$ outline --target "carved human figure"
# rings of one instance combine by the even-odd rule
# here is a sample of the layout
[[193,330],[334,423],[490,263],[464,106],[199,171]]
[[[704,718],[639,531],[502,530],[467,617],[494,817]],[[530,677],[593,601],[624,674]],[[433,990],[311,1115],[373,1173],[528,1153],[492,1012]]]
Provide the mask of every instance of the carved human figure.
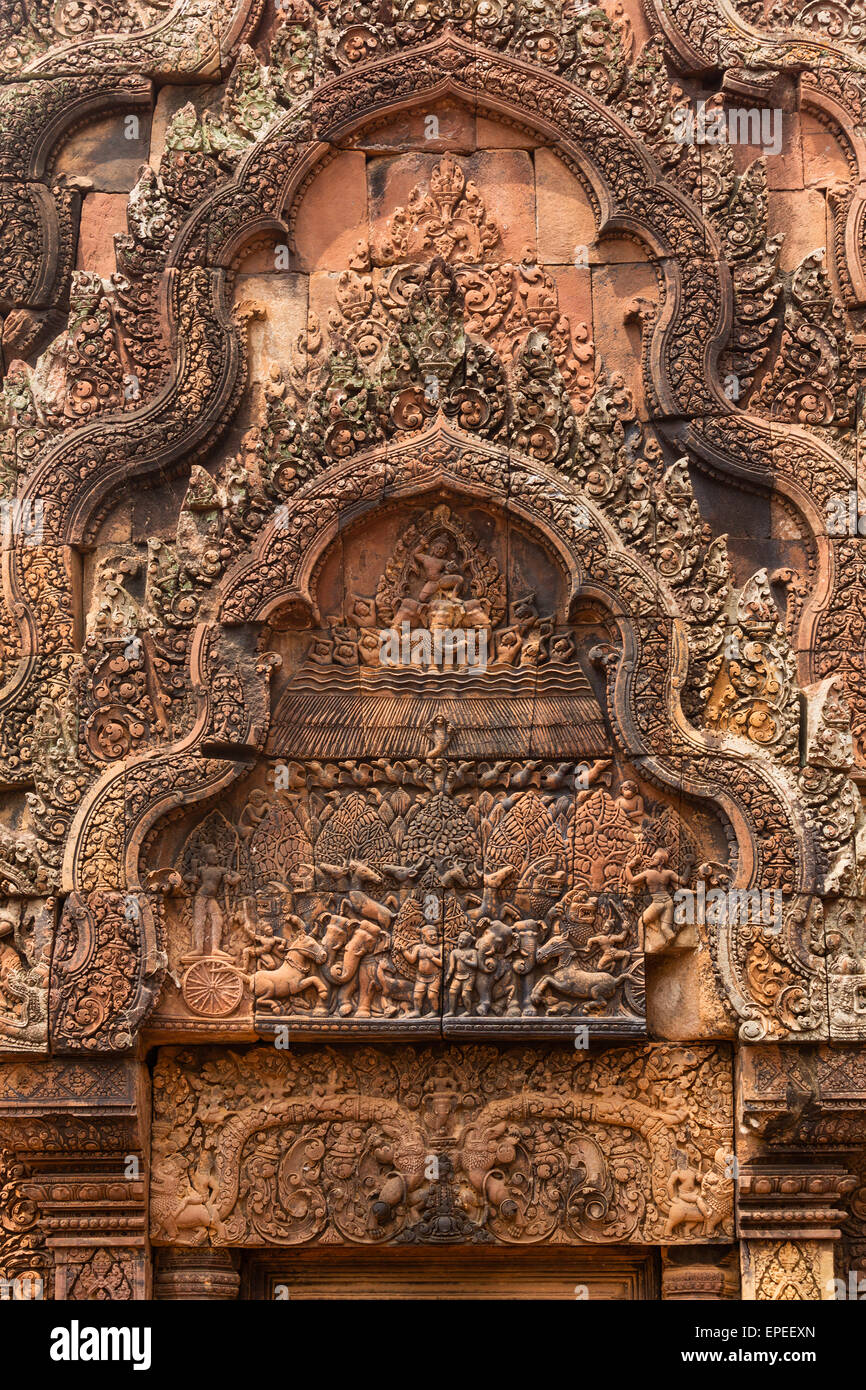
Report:
[[448,1008],[451,1013],[461,1012],[470,1014],[473,1001],[475,982],[478,969],[478,956],[473,935],[470,931],[462,931],[458,937],[457,945],[449,953],[446,981],[448,988]]
[[[621,910],[615,904],[611,904],[611,914],[615,913],[619,918],[621,930],[617,932],[608,930],[594,935],[587,940],[586,948],[600,947],[602,952],[597,963],[598,970],[604,970],[619,964],[624,965],[631,959],[631,952],[627,944],[630,934],[629,927]],[[608,926],[614,925],[609,918]]]
[[552,961],[557,962],[550,974],[545,974],[532,989],[530,1000],[533,1006],[540,1007],[564,999],[575,1003],[586,1000],[585,1011],[589,1013],[603,1012],[627,977],[628,972],[615,975],[609,971],[599,969],[589,970],[582,968],[575,959],[577,952],[573,943],[560,927],[546,943],[538,949],[536,958],[539,965],[545,965]]
[[242,810],[238,819],[238,832],[242,839],[248,840],[267,815],[270,809],[270,803],[267,793],[260,788],[255,788],[250,791],[246,804]]
[[522,637],[516,627],[509,627],[498,632],[496,636],[496,652],[493,664],[498,665],[512,666],[516,663],[522,649]]
[[665,1237],[672,1237],[681,1225],[690,1230],[704,1224],[704,1213],[701,1207],[700,1175],[684,1163],[670,1174],[667,1184],[667,1191],[672,1201],[665,1228]]
[[418,546],[413,553],[413,562],[411,568],[417,573],[424,573],[425,581],[419,594],[419,601],[422,605],[427,602],[442,589],[448,590],[454,598],[458,596],[463,584],[463,574],[448,572],[450,546],[446,538],[439,536],[431,543],[428,552],[422,546]]
[[645,812],[644,800],[639,791],[637,784],[632,780],[626,780],[622,783],[619,796],[615,798],[615,803],[636,826],[640,826]]
[[724,1148],[718,1148],[706,1173],[702,1176],[684,1163],[670,1175],[667,1186],[672,1202],[665,1229],[665,1236],[673,1236],[681,1225],[690,1231],[702,1226],[702,1234],[710,1237],[731,1214],[733,1200],[729,1169],[731,1157]]
[[193,948],[191,954],[198,956],[212,955],[220,951],[224,919],[218,896],[223,885],[236,886],[241,882],[242,875],[219,864],[216,847],[210,843],[203,847],[203,859],[195,867],[193,873],[184,876],[186,883],[198,886],[193,903]]
[[286,940],[269,932],[256,932],[250,925],[242,924],[242,931],[251,944],[243,950],[241,957],[241,967],[244,972],[248,971],[251,963],[254,959],[260,969],[273,970],[281,964],[285,956]]
[[640,922],[644,930],[647,950],[657,943],[663,945],[668,943],[677,935],[674,923],[675,905],[672,891],[679,887],[679,875],[669,867],[670,851],[662,847],[653,854],[648,868],[637,873],[634,868],[641,862],[639,856],[629,861],[624,870],[626,881],[633,888],[645,888],[652,899],[641,915]]
[[536,628],[524,634],[522,649],[520,655],[520,666],[537,666],[545,653],[546,637],[540,629]]
[[417,976],[413,992],[413,1007],[407,1017],[422,1015],[425,1010],[425,1004],[429,1004],[431,1013],[439,1009],[441,952],[439,944],[439,928],[437,923],[425,923],[420,930],[420,941],[406,948],[404,952],[406,959],[416,966]]
[[620,933],[601,933],[590,938],[587,943],[587,947],[598,946],[602,948],[602,953],[597,963],[599,970],[605,970],[620,963],[626,963],[630,958],[631,952],[622,945],[628,938],[628,929],[624,928]]

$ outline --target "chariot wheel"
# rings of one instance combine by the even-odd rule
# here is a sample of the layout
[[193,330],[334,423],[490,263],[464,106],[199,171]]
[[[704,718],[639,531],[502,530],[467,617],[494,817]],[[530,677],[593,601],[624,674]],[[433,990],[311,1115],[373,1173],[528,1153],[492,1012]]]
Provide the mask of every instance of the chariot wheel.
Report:
[[238,972],[221,961],[213,958],[204,958],[189,966],[182,977],[181,990],[184,1001],[193,1013],[205,1018],[226,1017],[237,1008],[243,993],[243,980]]

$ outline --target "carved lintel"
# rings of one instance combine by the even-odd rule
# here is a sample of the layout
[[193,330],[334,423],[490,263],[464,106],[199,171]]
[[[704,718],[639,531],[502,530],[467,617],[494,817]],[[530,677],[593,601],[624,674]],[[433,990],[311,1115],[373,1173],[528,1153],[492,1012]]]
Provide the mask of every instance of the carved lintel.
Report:
[[491,1047],[423,1049],[345,1047],[283,1052],[261,1046],[247,1051],[161,1049],[155,1076],[155,1136],[151,1225],[156,1244],[226,1247],[325,1244],[480,1244],[716,1242],[730,1246],[732,1205],[729,1157],[731,1118],[724,1049],[651,1046],[582,1056],[555,1047],[500,1051]]

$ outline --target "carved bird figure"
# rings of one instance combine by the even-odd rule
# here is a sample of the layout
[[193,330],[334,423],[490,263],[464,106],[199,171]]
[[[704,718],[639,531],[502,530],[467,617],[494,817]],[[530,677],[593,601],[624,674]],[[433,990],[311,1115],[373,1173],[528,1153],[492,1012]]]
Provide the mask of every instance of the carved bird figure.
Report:
[[522,766],[512,771],[509,778],[509,785],[513,788],[521,789],[527,786],[535,779],[539,765],[538,761],[531,761]]
[[337,787],[339,782],[339,769],[333,765],[325,765],[317,761],[311,761],[307,765],[315,790],[330,790]]
[[499,781],[502,776],[508,769],[511,764],[507,761],[499,761],[486,768],[479,770],[477,779],[480,786],[486,787],[494,784]]
[[572,762],[561,762],[556,768],[552,769],[545,773],[542,780],[542,784],[545,790],[551,791],[556,790],[564,785],[572,772],[573,766]]

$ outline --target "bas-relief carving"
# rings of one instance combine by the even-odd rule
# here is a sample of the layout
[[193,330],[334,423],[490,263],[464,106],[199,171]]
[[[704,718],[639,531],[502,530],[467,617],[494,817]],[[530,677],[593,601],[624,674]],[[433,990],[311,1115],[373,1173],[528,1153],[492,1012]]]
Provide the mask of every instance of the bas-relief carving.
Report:
[[49,955],[52,936],[54,904],[52,900],[21,900],[7,899],[4,907],[0,908],[0,1043],[6,1051],[44,1050],[47,1041],[48,1009]]
[[158,1176],[151,1207],[152,1237],[157,1243],[236,1245],[331,1243],[509,1243],[727,1240],[731,1235],[729,1060],[723,1049],[656,1047],[607,1051],[581,1060],[565,1050],[522,1050],[516,1054],[485,1048],[410,1051],[354,1048],[276,1054],[272,1048],[244,1052],[161,1049],[155,1075],[154,1164]]
[[[356,612],[342,614],[338,627],[322,632],[317,651],[312,654],[319,666],[328,667],[328,651],[336,652],[336,660],[331,660],[331,666],[350,665],[349,654],[355,641],[359,652],[361,684],[372,675],[367,669],[373,658],[370,642],[371,634],[352,626],[366,606],[368,615],[372,610],[380,623],[391,623],[401,627],[411,618],[419,615],[437,631],[461,629],[474,624],[476,632],[481,619],[482,630],[491,637],[493,648],[493,667],[528,667],[530,678],[523,677],[523,686],[532,689],[531,697],[536,710],[541,703],[541,688],[552,673],[547,667],[571,666],[571,670],[553,674],[560,687],[574,678],[577,666],[569,649],[569,635],[561,626],[559,631],[545,632],[545,624],[550,624],[550,617],[532,612],[532,595],[525,595],[513,600],[510,625],[489,631],[488,623],[496,614],[492,599],[481,595],[477,578],[467,574],[452,575],[450,584],[425,594],[425,588],[430,588],[431,580],[416,586],[417,594],[413,596],[409,591],[391,597],[397,605],[389,607],[388,588],[389,581],[384,573],[379,581],[379,588],[384,583],[385,591],[377,592],[378,614],[372,595],[357,600]],[[144,695],[145,689],[153,689],[157,682],[147,680],[146,661],[142,654],[149,645],[138,636],[139,629],[146,631],[139,608],[121,581],[125,574],[135,574],[135,561],[125,560],[119,566],[110,562],[101,570],[101,584],[104,590],[103,598],[93,601],[89,640],[88,664],[93,667],[92,688],[104,706],[89,717],[84,729],[88,740],[88,751],[82,753],[83,758],[94,755],[103,760],[134,747],[136,739],[147,737],[147,723],[152,724],[152,737],[156,730],[156,722],[153,718],[153,710],[161,710],[165,725],[165,700],[157,706],[150,694]],[[741,709],[734,713],[727,709],[737,696],[731,683],[740,671],[738,666],[727,671],[728,688],[732,694],[710,696],[710,711],[713,697],[719,707],[727,712],[708,718],[710,725],[716,720],[721,726],[746,731],[759,744],[778,741],[780,756],[790,738],[791,720],[786,708],[790,703],[790,695],[785,688],[791,682],[790,657],[781,656],[785,680],[781,683],[766,659],[764,643],[755,640],[755,636],[762,613],[755,616],[756,602],[746,603],[744,593],[738,614],[742,621],[750,621],[752,638],[746,644],[746,652],[755,652],[752,661],[762,673],[762,681],[756,694],[756,680],[749,672],[742,679]],[[238,703],[242,696],[238,675],[230,670],[221,671],[217,669],[211,675],[211,696],[213,708],[209,733],[214,742],[229,744],[239,738],[239,725]],[[592,1007],[599,1001],[593,995],[620,989],[614,980],[601,978],[604,970],[582,970],[563,958],[569,950],[566,944],[549,939],[540,945],[551,956],[560,948],[560,966],[549,975],[553,983],[544,987],[544,992],[556,991],[560,983],[575,990],[588,991]],[[670,890],[677,872],[667,863],[661,862],[652,867],[636,861],[627,872],[641,874],[643,883],[649,888],[648,874],[652,874],[657,887],[653,890],[663,903],[659,911],[652,909],[651,916],[657,916],[662,924],[662,931],[655,941],[655,945],[665,945],[670,934],[670,905],[664,905],[664,890]],[[659,524],[663,517],[668,523],[675,517],[694,512],[694,504],[689,498],[687,480],[676,480],[676,492],[668,471],[657,503],[656,538],[663,534]],[[211,987],[210,975],[217,977],[218,988],[214,986],[215,995],[225,995],[225,1002],[233,998],[238,1005],[238,980],[229,986],[228,975],[217,963],[210,966],[195,965],[190,975],[186,999],[203,991],[205,996]],[[644,514],[652,514],[652,502],[640,493],[645,490],[645,475],[638,474],[637,484],[632,483],[635,494],[626,517],[620,523],[628,538],[639,541],[646,523]],[[126,700],[131,686],[139,690],[147,707],[127,705],[122,710],[111,704],[111,688],[107,676],[107,670],[116,670],[121,682],[125,682]],[[678,579],[689,572],[694,565],[699,546],[692,546],[686,562],[670,569],[670,556],[676,556],[677,549],[673,542],[684,538],[672,531],[664,553],[664,570],[673,583],[674,573]],[[437,563],[435,555],[424,549],[424,538],[419,531],[416,537],[421,543],[400,559],[392,556],[391,567],[398,570],[409,561],[413,569],[420,569],[419,556],[424,556],[424,563],[429,569]],[[202,486],[197,479],[194,486],[190,486],[188,501],[190,513],[205,512],[215,505],[225,507],[227,503],[208,496],[201,498],[193,493],[202,492]],[[439,545],[457,545],[457,552],[450,558],[456,566],[471,566],[470,559],[460,555],[460,542],[449,536],[444,530],[438,540]],[[455,740],[456,752],[484,751],[476,738],[463,738],[464,748],[460,749],[459,736]],[[435,947],[430,930],[431,940],[423,943],[416,942],[411,949],[416,949],[427,958]],[[562,689],[556,688],[556,698],[550,701],[561,714],[564,701]],[[561,731],[557,727],[556,738],[550,738],[549,744],[562,751]],[[432,986],[423,999],[431,1013],[434,1000]],[[603,473],[597,471],[589,476],[595,483],[595,496],[599,493],[598,480],[603,480]],[[165,669],[165,661],[152,656],[152,670]],[[88,883],[98,884],[100,880],[99,873],[93,876],[93,869],[88,869]],[[435,517],[423,523],[428,531],[435,530],[436,524]],[[713,669],[720,670],[718,657],[708,667],[708,681]],[[125,913],[126,921],[135,925],[135,913]],[[106,676],[97,679],[101,670],[100,661],[106,663]],[[499,673],[507,685],[510,671],[504,670]],[[795,1015],[788,1013],[784,1026],[790,1026]],[[349,724],[348,710],[343,710],[343,723]],[[157,585],[155,581],[153,606],[159,607],[156,597]],[[459,970],[468,970],[468,962],[462,962]],[[765,696],[770,693],[774,702],[769,705]],[[480,1006],[488,1006],[488,999],[480,999]],[[223,1002],[216,1007],[224,1012],[227,1005]],[[170,568],[171,582],[177,582],[177,574],[173,575]],[[94,856],[90,862],[95,868],[98,856]],[[196,602],[191,594],[187,607]],[[694,531],[694,521],[689,521],[689,530]],[[459,592],[464,586],[468,590],[462,597]],[[139,1012],[148,1005],[146,1000],[139,1007]],[[520,702],[517,702],[517,717],[520,717]],[[366,1013],[367,1006],[361,1003],[361,1012]],[[531,1008],[535,1004],[531,1000],[524,1008]],[[581,964],[591,966],[595,963],[589,960]],[[581,687],[580,677],[576,677],[579,692]],[[766,612],[767,598],[761,599]],[[809,1009],[800,1009],[801,1018]],[[770,620],[769,628],[779,627]],[[460,185],[458,180],[454,185],[459,193]],[[203,581],[199,563],[199,582]],[[734,633],[734,637],[743,632],[739,628]],[[646,924],[645,916],[641,915],[641,924]],[[437,994],[443,995],[441,982]],[[120,656],[120,642],[125,644]],[[587,419],[592,423],[591,410]],[[128,642],[130,631],[135,634]],[[127,933],[124,925],[120,934]],[[635,441],[625,440],[627,446]],[[518,686],[522,677],[516,676]],[[161,568],[161,560],[157,560],[157,566]],[[453,965],[449,958],[445,965]],[[113,656],[113,645],[118,647]],[[433,967],[428,959],[428,970]],[[746,966],[746,977],[751,968]],[[591,979],[597,973],[600,979]],[[577,752],[583,751],[578,743]],[[181,526],[177,536],[181,538]],[[434,712],[434,720],[440,715]],[[207,572],[203,580],[207,583]],[[538,981],[540,991],[542,984]]]
[[[517,769],[519,791],[509,792],[509,767],[442,761],[438,770],[382,759],[372,762],[274,765],[293,779],[293,791],[282,795],[254,786],[235,820],[215,810],[188,835],[175,875],[178,883],[170,905],[170,961],[177,955],[182,997],[194,1014],[213,1020],[230,1018],[246,996],[254,1001],[259,1026],[286,1016],[299,1026],[326,1027],[325,1015],[354,1029],[360,1020],[438,1028],[444,1010],[447,1031],[456,1032],[471,1019],[497,1020],[497,1031],[532,1032],[536,1019],[559,1017],[569,1033],[578,1021],[630,1032],[643,1030],[643,950],[689,949],[695,931],[675,924],[672,885],[687,882],[699,866],[672,808],[655,801],[636,826],[621,809],[635,784],[625,777],[616,796],[602,786],[579,803],[580,762]],[[612,760],[599,759],[599,766],[613,782]]]
[[85,76],[97,72],[144,73],[150,75],[169,72],[178,77],[211,71],[219,66],[221,38],[228,48],[250,6],[247,0],[211,0],[207,3],[164,3],[160,0],[134,0],[130,3],[54,7],[39,0],[31,5],[11,4],[4,15],[0,35],[3,47],[0,71],[7,80],[21,75],[50,76],[72,72]]
[[0,1066],[0,1278],[41,1280],[41,1293],[13,1293],[13,1297],[39,1296],[77,1300],[146,1298],[149,1284],[145,1221],[147,1156],[149,1149],[149,1111],[146,1069],[140,1064],[105,1056],[85,1059],[15,1058]]
[[[714,1037],[854,1043],[864,1035],[863,823],[855,777],[864,755],[865,697],[859,539],[826,536],[827,501],[856,487],[855,399],[862,360],[862,59],[855,11],[713,11],[657,0],[647,13],[661,35],[641,48],[624,11],[382,5],[374,16],[298,4],[257,33],[255,6],[207,1],[158,9],[143,3],[86,14],[33,8],[4,17],[9,85],[0,92],[0,200],[7,213],[0,449],[2,497],[45,503],[44,536],[11,537],[4,553],[0,630],[3,783],[17,800],[0,844],[0,1054],[129,1050],[145,1024],[157,1040],[251,1040],[258,1034],[396,1037],[646,1036],[644,986],[700,1005],[656,1010],[663,1027]],[[446,140],[343,259],[291,346],[246,387],[244,329],[263,307],[226,301],[230,271],[263,239],[291,243],[324,145],[357,149],[399,109],[443,90],[555,148],[599,224],[627,232],[653,264],[655,299],[635,299],[632,379],[606,368],[566,274],[536,246],[505,252],[507,226]],[[841,144],[851,177],[827,191],[834,236],[825,261],[770,234],[781,203],[773,164],[738,168],[728,147],[678,145],[671,124],[688,98],[664,54],[698,78],[725,68],[729,98],[759,100],[779,71]],[[106,111],[149,110],[151,78],[219,77],[212,99],[181,106],[132,194],[112,276],[72,268],[83,183],[51,172],[53,153],[75,124]],[[674,1163],[646,1227],[656,1240],[717,1238],[728,1219],[724,1182],[708,1148]],[[54,1280],[73,1297],[131,1297],[147,1287],[138,1245],[80,1248]],[[675,892],[727,887],[780,889],[784,924],[675,922]],[[821,1242],[754,1242],[757,1297],[791,1297],[827,1259]],[[450,1148],[408,1231],[440,1219],[472,1240],[480,1218],[459,1196],[466,1173]],[[738,509],[761,489],[773,496],[772,555],[743,567]],[[422,634],[484,636],[485,670],[410,660]],[[218,1229],[209,1158],[199,1161],[183,1204],[192,1230]],[[809,1100],[798,1141],[810,1145],[855,1123],[821,1094]],[[695,468],[725,483],[732,525],[708,526]],[[249,1180],[279,1190],[282,1137]],[[117,520],[146,481],[160,500],[130,526]],[[236,416],[241,426],[222,460],[212,447]],[[392,633],[398,666],[381,664],[381,632]],[[598,239],[588,249],[597,279],[605,252]],[[190,472],[182,503],[170,478]]]
[[744,1268],[744,1297],[760,1301],[820,1301],[826,1297],[827,1272],[832,1270],[832,1260],[819,1241],[750,1242],[748,1248],[748,1255]]
[[[612,747],[600,703],[578,657],[599,635],[562,621],[563,575],[514,527],[505,533],[488,513],[464,515],[442,505],[397,515],[344,537],[338,551],[318,563],[314,607],[324,625],[283,635],[266,763],[229,805],[210,809],[181,840],[172,831],[173,861],[151,871],[147,884],[167,894],[170,975],[196,1031],[223,1024],[269,1030],[284,1020],[303,1031],[459,1032],[489,1029],[503,1036],[576,1028],[623,1035],[644,1031],[644,955],[693,951],[698,943],[696,923],[677,916],[676,892],[730,879],[724,830],[698,814],[691,830],[674,801],[639,788],[634,769]],[[432,658],[429,650],[412,659],[418,635],[463,634],[469,627],[484,649]],[[152,1028],[179,1027],[178,999],[174,993],[154,1013]],[[152,841],[150,857],[165,853]]]
[[27,1188],[28,1171],[25,1165],[15,1161],[15,1156],[0,1148],[0,1279],[11,1282],[16,1280],[41,1282],[41,1286],[45,1286],[47,1261],[44,1246],[44,1236],[38,1221],[38,1208],[29,1195]]

